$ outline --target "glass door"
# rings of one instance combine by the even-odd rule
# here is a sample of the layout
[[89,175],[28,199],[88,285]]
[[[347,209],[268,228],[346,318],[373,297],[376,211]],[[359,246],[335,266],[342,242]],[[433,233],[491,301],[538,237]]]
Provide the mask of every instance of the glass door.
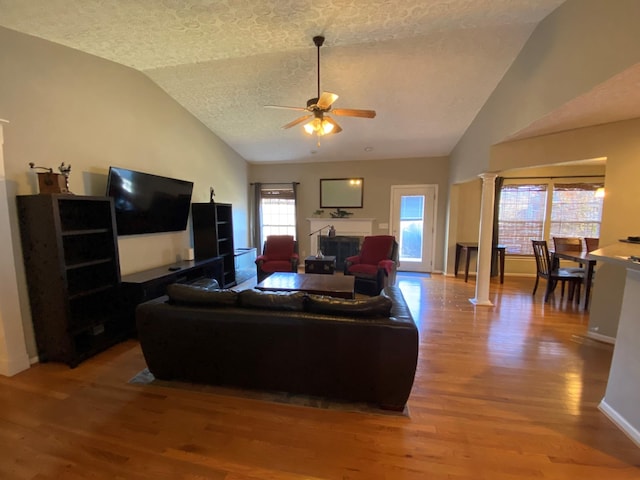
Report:
[[434,226],[437,185],[409,185],[407,186],[391,186],[391,193],[392,202],[391,211],[391,231],[398,241],[399,247],[399,257],[400,263],[399,270],[406,271],[431,272],[433,267],[433,246],[435,235]]

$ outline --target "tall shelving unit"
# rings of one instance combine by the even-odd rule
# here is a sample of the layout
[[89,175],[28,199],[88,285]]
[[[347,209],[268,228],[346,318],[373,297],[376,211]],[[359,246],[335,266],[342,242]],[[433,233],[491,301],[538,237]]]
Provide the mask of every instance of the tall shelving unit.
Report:
[[233,233],[232,205],[224,203],[192,203],[192,213],[194,248],[195,260],[201,260],[214,257],[221,257],[223,261],[223,287],[227,288],[235,285],[235,267]]
[[67,194],[33,195],[17,196],[17,200],[22,246],[32,317],[40,361],[62,361],[73,367],[85,359],[127,337],[131,327],[118,315],[120,274],[113,200],[109,197],[78,196]]

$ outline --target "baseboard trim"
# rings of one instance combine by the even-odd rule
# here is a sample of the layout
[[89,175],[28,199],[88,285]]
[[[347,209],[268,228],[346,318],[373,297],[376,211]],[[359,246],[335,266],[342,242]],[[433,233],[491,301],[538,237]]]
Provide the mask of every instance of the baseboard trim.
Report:
[[603,399],[598,406],[598,409],[621,430],[640,448],[640,431],[634,427],[621,415]]
[[616,341],[615,337],[606,336],[595,332],[589,331],[586,333],[586,337],[598,341],[614,345]]
[[16,374],[28,369],[30,366],[28,361],[28,357],[25,356],[18,359],[0,359],[0,375],[3,375],[9,377],[16,375]]
[[488,300],[484,301],[481,301],[475,298],[471,298],[470,300],[469,298],[469,302],[477,306],[486,306],[490,307],[495,305],[490,301]]

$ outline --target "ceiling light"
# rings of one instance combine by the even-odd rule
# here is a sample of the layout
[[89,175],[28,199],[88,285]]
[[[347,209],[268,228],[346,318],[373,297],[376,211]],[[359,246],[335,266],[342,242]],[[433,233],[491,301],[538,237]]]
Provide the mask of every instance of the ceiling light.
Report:
[[332,132],[334,128],[334,124],[330,122],[323,118],[316,117],[312,120],[304,125],[304,130],[310,135],[315,133],[319,136],[327,135]]

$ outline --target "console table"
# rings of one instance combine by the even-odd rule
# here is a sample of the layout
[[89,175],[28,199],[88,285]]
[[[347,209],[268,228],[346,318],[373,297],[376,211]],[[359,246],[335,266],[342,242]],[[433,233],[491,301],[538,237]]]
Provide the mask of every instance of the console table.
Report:
[[208,259],[184,261],[179,262],[125,275],[121,279],[121,290],[123,302],[123,311],[135,329],[135,310],[137,305],[165,294],[167,286],[173,283],[192,283],[200,279],[216,279],[221,287],[224,278],[222,257],[213,257]]
[[[478,243],[472,242],[458,242],[456,245],[455,259],[454,272],[454,276],[457,276],[459,266],[459,262],[461,254],[464,251],[466,255],[465,270],[465,276],[464,281],[467,282],[468,278],[471,252],[478,252]],[[500,283],[504,284],[504,272],[506,248],[504,245],[497,245],[495,248],[499,255],[499,263]]]

